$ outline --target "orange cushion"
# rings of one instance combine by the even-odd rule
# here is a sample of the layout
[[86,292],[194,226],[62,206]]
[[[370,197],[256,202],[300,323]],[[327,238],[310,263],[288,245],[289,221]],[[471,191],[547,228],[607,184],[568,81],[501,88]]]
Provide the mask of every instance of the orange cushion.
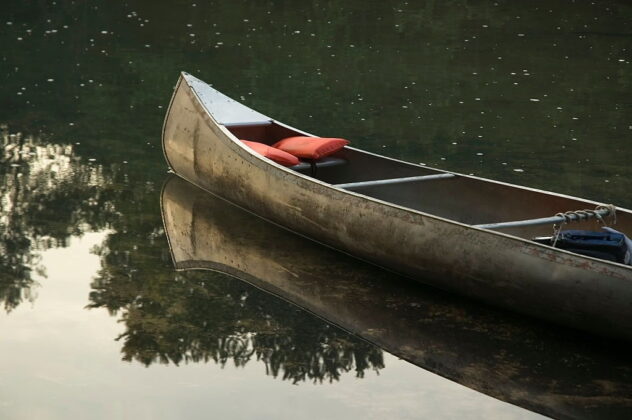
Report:
[[301,158],[318,159],[332,154],[340,150],[350,142],[340,138],[326,138],[314,137],[298,136],[283,139],[271,146]]
[[261,143],[244,140],[241,140],[243,143],[258,153],[282,165],[287,166],[293,166],[299,164],[299,159],[295,156],[282,150],[276,149],[270,146]]

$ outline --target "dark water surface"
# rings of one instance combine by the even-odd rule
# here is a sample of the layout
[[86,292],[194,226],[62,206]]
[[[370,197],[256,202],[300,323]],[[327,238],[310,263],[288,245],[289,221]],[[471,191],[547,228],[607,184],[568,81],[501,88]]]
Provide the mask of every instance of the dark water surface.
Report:
[[[631,207],[632,70],[632,4],[625,1],[449,1],[397,2],[352,1],[292,2],[20,1],[3,1],[0,15],[0,299],[4,309],[0,318],[0,417],[5,418],[391,418],[529,418],[544,415],[562,418],[630,418],[632,414],[632,361],[626,344],[609,342],[527,320],[426,289],[293,237],[167,176],[160,146],[161,123],[179,71],[186,70],[263,113],[316,134],[349,138],[354,146],[410,161]],[[232,257],[245,265],[232,276],[208,271],[175,272],[161,215],[161,205],[176,215],[191,217],[221,245],[200,258],[213,263]]]

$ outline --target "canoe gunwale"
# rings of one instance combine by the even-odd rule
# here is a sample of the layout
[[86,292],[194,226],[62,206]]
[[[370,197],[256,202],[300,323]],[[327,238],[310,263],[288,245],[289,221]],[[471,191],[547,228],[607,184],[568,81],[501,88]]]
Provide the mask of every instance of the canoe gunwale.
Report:
[[[186,93],[192,100],[193,104],[211,130],[221,132],[230,142],[226,144],[232,151],[264,171],[271,167],[282,172],[291,177],[299,178],[305,182],[314,183],[331,191],[352,196],[416,216],[420,216],[451,225],[494,237],[502,237],[520,243],[528,253],[545,254],[544,258],[551,259],[557,254],[561,254],[571,260],[560,264],[575,266],[584,266],[588,263],[601,265],[603,267],[593,267],[590,271],[602,271],[611,268],[621,268],[632,272],[632,266],[574,253],[558,248],[538,243],[500,231],[482,228],[400,205],[373,197],[351,190],[344,189],[293,170],[264,157],[243,144],[225,125],[218,122],[204,104],[203,100],[187,78],[194,76],[182,71],[168,108],[163,126],[162,145],[165,158],[170,168],[179,176],[207,191],[213,193],[196,182],[177,172],[168,157],[165,145],[165,131],[176,95],[183,82],[187,87]],[[515,185],[510,183],[443,170],[416,164],[347,146],[345,148],[367,155],[412,167],[427,169],[433,171],[437,174],[449,174],[478,181],[545,194],[566,199],[583,201],[598,206],[607,204],[600,202],[534,188]],[[313,136],[313,135],[268,117],[268,124],[274,124],[294,131],[302,135]],[[316,241],[348,254],[352,254],[317,239]],[[629,210],[614,206],[617,211],[631,212]],[[265,217],[259,216],[280,226],[284,226]],[[628,276],[619,276],[613,275],[622,279]],[[307,235],[300,234],[313,240]],[[299,233],[293,229],[288,230]]]

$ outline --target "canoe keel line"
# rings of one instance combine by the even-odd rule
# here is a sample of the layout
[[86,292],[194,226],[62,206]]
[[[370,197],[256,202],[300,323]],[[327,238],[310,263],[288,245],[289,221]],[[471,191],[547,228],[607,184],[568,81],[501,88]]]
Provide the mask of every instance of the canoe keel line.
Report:
[[[265,116],[225,96],[191,75],[183,73],[178,81],[163,127],[163,148],[168,165],[179,176],[260,216],[309,238],[432,286],[472,297],[496,305],[574,327],[621,338],[632,339],[632,267],[573,253],[532,241],[533,237],[551,234],[553,224],[573,221],[577,229],[595,230],[597,221],[611,215],[614,207],[598,208],[601,203],[440,170],[387,158],[347,146],[331,157],[335,163],[316,167],[302,164],[289,169],[257,154],[238,140],[245,139],[270,145],[284,138],[310,135]],[[632,230],[632,212],[616,207],[617,230],[630,234]],[[595,211],[577,212],[583,208],[595,208]]]

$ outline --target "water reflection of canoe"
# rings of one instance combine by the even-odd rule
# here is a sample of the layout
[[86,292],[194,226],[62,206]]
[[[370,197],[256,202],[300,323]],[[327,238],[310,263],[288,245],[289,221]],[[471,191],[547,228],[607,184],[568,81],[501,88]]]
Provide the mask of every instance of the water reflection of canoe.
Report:
[[[542,224],[542,219],[563,212],[596,207],[599,203],[420,166],[346,147],[312,174],[308,164],[294,169],[284,167],[255,153],[237,139],[248,139],[269,144],[285,137],[306,134],[271,119],[225,96],[198,79],[183,73],[179,80],[166,117],[163,135],[163,146],[167,162],[176,174],[265,218],[320,242],[433,286],[480,299],[490,303],[586,330],[632,339],[632,267],[572,253],[530,241],[533,236],[552,233],[552,224]],[[617,208],[617,229],[632,233],[632,211]],[[595,220],[585,220],[576,224],[577,229],[596,228]],[[613,209],[600,210],[604,216]]]
[[558,418],[628,418],[632,405],[632,367],[628,353],[607,342],[586,342],[580,334],[510,316],[428,288],[418,287],[402,278],[353,259],[279,228],[212,195],[176,177],[171,177],[164,186],[161,200],[164,223],[176,269],[209,269],[229,274],[297,305],[379,346],[385,350],[416,365],[483,393],[542,414]]

